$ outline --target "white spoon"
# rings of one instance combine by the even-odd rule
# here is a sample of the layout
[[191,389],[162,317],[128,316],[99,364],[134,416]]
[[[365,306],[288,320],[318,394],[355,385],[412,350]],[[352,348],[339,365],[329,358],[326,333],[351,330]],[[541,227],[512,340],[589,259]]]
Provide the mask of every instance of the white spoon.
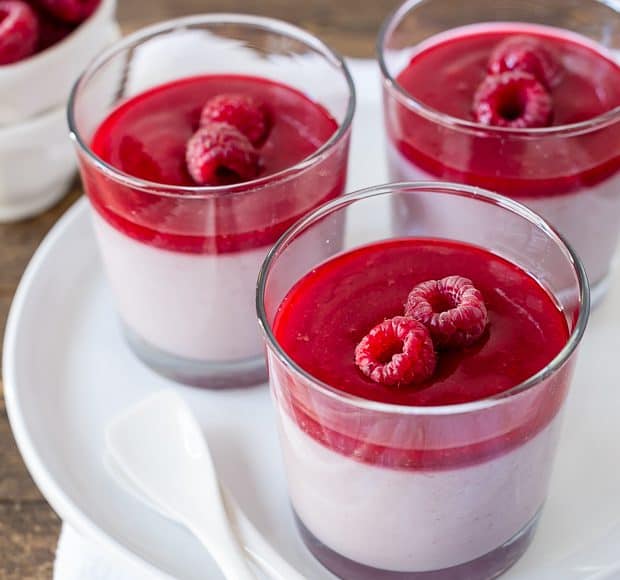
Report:
[[[220,490],[225,502],[225,506],[235,532],[240,539],[247,553],[269,578],[276,580],[308,580],[292,567],[267,541],[254,526],[247,517],[229,492],[220,483]],[[103,460],[106,469],[118,485],[131,495],[164,517],[176,522],[174,517],[133,484],[118,465],[109,449],[105,454]]]
[[[249,580],[255,578],[248,565],[240,545],[231,528],[228,513],[236,525],[251,556],[274,578],[285,580],[302,580],[302,576],[283,560],[246,518],[229,494],[222,494],[207,445],[198,424],[184,401],[172,391],[163,391],[143,401],[109,423],[106,435],[108,463],[114,476],[127,487],[144,495],[147,503],[166,516],[186,526],[207,548],[228,580]],[[223,495],[227,496],[228,515],[224,506]]]

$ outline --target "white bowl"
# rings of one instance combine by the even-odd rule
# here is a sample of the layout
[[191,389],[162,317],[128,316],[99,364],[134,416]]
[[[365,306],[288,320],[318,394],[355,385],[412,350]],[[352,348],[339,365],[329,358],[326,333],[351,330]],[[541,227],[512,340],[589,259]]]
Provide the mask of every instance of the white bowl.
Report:
[[115,17],[116,0],[102,0],[96,11],[73,32],[61,41],[40,53],[19,62],[10,65],[0,66],[0,126],[14,124],[62,105],[66,102],[73,83],[91,60],[105,47],[119,38],[121,34]]
[[0,222],[13,221],[34,215],[50,207],[65,194],[75,174],[76,164],[72,143],[68,134],[66,119],[66,110],[64,104],[52,111],[25,122],[5,127],[0,127]]

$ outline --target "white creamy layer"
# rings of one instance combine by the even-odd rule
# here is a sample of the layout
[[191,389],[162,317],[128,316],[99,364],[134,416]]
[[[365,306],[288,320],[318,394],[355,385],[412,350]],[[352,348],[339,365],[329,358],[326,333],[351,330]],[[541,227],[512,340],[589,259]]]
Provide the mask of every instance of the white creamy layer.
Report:
[[[546,219],[564,236],[583,260],[590,281],[593,285],[603,280],[607,274],[616,248],[620,226],[620,175],[615,175],[591,188],[586,188],[574,193],[535,198],[516,198]],[[388,157],[390,176],[393,181],[437,180],[438,179],[421,170],[399,152],[392,144],[388,144]]]
[[291,500],[296,512],[310,532],[328,547],[345,557],[368,566],[390,571],[413,572],[440,570],[471,561],[497,548],[526,526],[541,507],[545,498],[560,420],[557,416],[545,429],[524,445],[480,464],[449,470],[398,470],[375,466],[350,459],[322,445],[306,434],[280,409],[280,433]]
[[238,360],[259,356],[263,347],[256,320],[255,305],[255,290],[258,271],[270,247],[263,247],[246,251],[220,254],[193,254],[160,249],[137,241],[110,226],[96,211],[92,211],[95,228],[109,281],[122,319],[135,333],[149,344],[168,353],[184,358],[218,362]]

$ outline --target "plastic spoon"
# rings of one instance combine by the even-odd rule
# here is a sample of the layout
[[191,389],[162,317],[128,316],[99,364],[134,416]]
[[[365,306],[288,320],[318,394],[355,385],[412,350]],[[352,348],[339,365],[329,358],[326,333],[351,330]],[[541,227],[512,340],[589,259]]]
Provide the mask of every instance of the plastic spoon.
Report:
[[107,444],[110,455],[132,484],[144,492],[153,503],[162,507],[164,512],[188,528],[206,547],[228,580],[254,580],[256,577],[250,568],[240,545],[231,528],[210,454],[200,428],[189,409],[181,398],[172,391],[163,391],[140,403],[112,421],[107,430]]
[[[268,542],[245,515],[231,494],[220,484],[220,489],[226,505],[226,510],[233,526],[247,553],[258,566],[271,578],[275,580],[308,580],[290,565]],[[133,484],[108,450],[104,457],[104,462],[106,469],[120,487],[153,510],[165,517],[174,521],[174,517]]]

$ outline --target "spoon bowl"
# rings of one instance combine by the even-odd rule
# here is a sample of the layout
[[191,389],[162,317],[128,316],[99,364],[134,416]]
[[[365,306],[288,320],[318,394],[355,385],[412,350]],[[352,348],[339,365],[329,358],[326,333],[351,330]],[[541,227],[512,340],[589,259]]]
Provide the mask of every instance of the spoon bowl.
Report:
[[[209,450],[198,423],[182,398],[172,391],[161,391],[139,403],[113,420],[108,426],[106,434],[106,450],[103,460],[107,470],[119,486],[162,516],[185,525],[199,537],[189,521],[194,514],[191,510],[189,517],[185,511],[193,501],[205,511],[224,518],[224,523],[230,531],[230,526],[252,560],[271,578],[278,580],[304,580],[303,576],[297,571],[276,551],[247,518],[233,496],[219,484]],[[194,470],[201,471],[202,480],[184,480],[177,476],[171,481],[161,481],[163,469],[167,480],[174,474],[173,467],[192,479]],[[176,495],[173,502],[167,498],[170,493]],[[203,488],[204,478],[211,479]],[[159,478],[155,482],[145,478]],[[188,455],[183,460],[177,455]],[[212,552],[210,545],[204,542]]]
[[164,513],[186,526],[205,545],[226,577],[231,580],[252,580],[256,577],[250,568],[239,543],[231,528],[222,497],[211,456],[199,426],[183,399],[171,391],[162,391],[140,403],[112,421],[107,429],[106,442],[110,456],[127,479]]

